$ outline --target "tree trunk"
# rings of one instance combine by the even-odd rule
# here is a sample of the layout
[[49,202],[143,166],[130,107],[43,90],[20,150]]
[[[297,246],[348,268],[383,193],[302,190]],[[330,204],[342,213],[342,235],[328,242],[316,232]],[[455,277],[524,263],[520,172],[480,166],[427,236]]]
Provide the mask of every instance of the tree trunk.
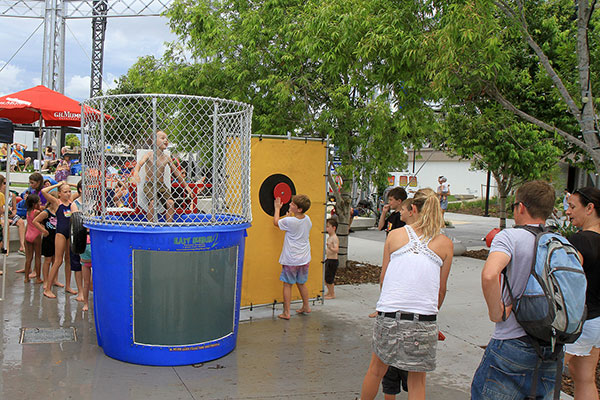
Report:
[[491,173],[493,174],[498,186],[499,198],[500,202],[499,209],[500,218],[499,229],[505,229],[506,227],[507,208],[506,201],[509,189],[508,190],[507,184],[505,180],[501,178],[501,176],[495,173]]
[[[349,183],[342,177],[344,184],[339,192],[337,189],[338,187],[330,173],[327,177],[330,187],[332,188],[335,199],[335,210],[336,212],[338,225],[336,233],[339,239],[339,246],[338,259],[340,268],[345,268],[348,258],[348,242],[350,214],[351,196],[347,189],[352,186],[350,181]],[[331,171],[331,165],[329,169]]]
[[501,192],[500,197],[500,229],[505,229],[506,227],[506,216],[507,218],[506,205],[507,195],[504,193],[503,195]]
[[345,268],[348,258],[348,242],[350,214],[350,204],[351,198],[350,194],[342,190],[339,202],[336,195],[336,204],[335,208],[338,219],[338,224],[337,235],[339,239],[339,254],[338,252],[339,267]]

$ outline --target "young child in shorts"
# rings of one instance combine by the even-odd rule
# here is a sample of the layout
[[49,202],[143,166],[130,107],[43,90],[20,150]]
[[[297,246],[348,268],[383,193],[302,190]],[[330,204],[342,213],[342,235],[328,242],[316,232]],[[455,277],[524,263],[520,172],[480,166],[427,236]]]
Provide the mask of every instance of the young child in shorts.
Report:
[[328,235],[326,246],[326,256],[327,258],[325,262],[325,280],[327,292],[324,296],[325,299],[335,299],[334,284],[335,275],[339,264],[338,258],[339,246],[339,240],[336,234],[338,224],[335,219],[329,218],[326,222],[326,231]]
[[280,218],[280,213],[282,206],[281,198],[276,198],[274,204],[274,212],[273,221],[274,225],[285,232],[284,243],[279,261],[283,268],[279,279],[283,282],[283,313],[277,316],[282,319],[289,320],[291,316],[290,311],[292,286],[296,284],[301,296],[303,304],[301,308],[295,311],[299,313],[311,313],[306,284],[308,277],[308,270],[311,257],[309,234],[312,224],[310,219],[305,213],[310,208],[311,202],[307,195],[297,194],[292,197],[288,214],[284,218]]
[[27,222],[25,238],[26,240],[26,256],[24,270],[25,275],[24,282],[30,282],[31,263],[34,259],[36,283],[42,283],[41,276],[41,233],[33,223],[34,220],[40,212],[41,203],[40,198],[37,194],[29,194],[26,201],[27,209]]

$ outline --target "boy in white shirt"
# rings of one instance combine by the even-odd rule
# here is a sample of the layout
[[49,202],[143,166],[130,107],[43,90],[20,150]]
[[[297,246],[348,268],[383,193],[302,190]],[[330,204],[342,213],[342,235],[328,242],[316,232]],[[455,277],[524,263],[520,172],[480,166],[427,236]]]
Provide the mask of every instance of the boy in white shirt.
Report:
[[295,312],[300,313],[311,313],[306,284],[308,277],[308,269],[311,258],[309,235],[312,224],[311,219],[304,213],[309,209],[311,204],[310,199],[305,195],[299,194],[292,197],[288,214],[284,218],[280,218],[280,212],[282,205],[281,198],[276,198],[274,204],[274,211],[273,222],[275,226],[286,232],[283,247],[279,261],[283,268],[279,279],[283,282],[283,296],[284,300],[283,311],[278,317],[287,320],[291,317],[290,310],[292,285],[296,284],[300,293],[304,305]]

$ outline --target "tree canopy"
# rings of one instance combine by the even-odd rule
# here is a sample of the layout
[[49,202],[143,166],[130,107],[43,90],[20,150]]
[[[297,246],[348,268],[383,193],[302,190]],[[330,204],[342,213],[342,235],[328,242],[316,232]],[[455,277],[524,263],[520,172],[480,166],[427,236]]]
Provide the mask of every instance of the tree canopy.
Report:
[[444,11],[435,34],[436,57],[432,59],[430,74],[434,90],[450,104],[463,104],[470,102],[493,101],[521,119],[546,132],[545,137],[555,140],[565,152],[574,154],[574,159],[592,159],[597,171],[600,165],[597,124],[594,109],[597,100],[592,96],[591,82],[597,78],[598,64],[598,18],[593,12],[597,1],[573,0],[476,0],[458,1],[442,1]]
[[[235,0],[176,0],[168,13],[171,27],[178,36],[163,58],[143,57],[119,82],[119,93],[162,92],[222,97],[250,103],[254,106],[253,133],[261,135],[287,135],[331,138],[341,160],[340,174],[347,184],[360,175],[377,182],[393,170],[403,169],[406,157],[403,149],[427,141],[475,162],[474,166],[491,170],[505,195],[519,181],[545,176],[561,153],[592,159],[598,168],[600,155],[591,84],[597,77],[597,18],[593,13],[596,0],[446,0],[403,2],[384,0],[333,0],[329,1],[269,0],[245,1]],[[337,196],[339,216],[346,219],[349,206],[348,185]],[[441,104],[441,113],[435,113],[430,105]]]

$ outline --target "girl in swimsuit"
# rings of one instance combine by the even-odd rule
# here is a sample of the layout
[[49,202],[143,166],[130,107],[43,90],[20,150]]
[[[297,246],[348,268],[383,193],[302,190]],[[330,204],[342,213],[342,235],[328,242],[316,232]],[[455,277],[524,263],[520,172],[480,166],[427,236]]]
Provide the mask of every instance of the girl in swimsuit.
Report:
[[[33,223],[42,234],[42,238],[41,253],[44,257],[44,262],[42,268],[44,281],[48,282],[50,268],[54,261],[55,247],[56,223],[56,217],[57,205],[54,203],[48,202],[48,207],[45,209],[34,219]],[[65,286],[62,283],[54,281],[54,285],[61,287]],[[53,196],[51,192],[49,196]]]
[[30,194],[27,198],[26,202],[27,208],[27,223],[25,239],[26,251],[25,267],[24,268],[25,277],[24,282],[30,282],[31,262],[35,256],[35,261],[36,283],[42,283],[41,276],[41,237],[40,232],[33,223],[33,221],[40,211],[40,197],[36,194]]
[[[71,263],[71,270],[74,272],[78,295],[75,300],[79,302],[84,302],[83,291],[83,285],[84,287],[83,279],[81,259],[79,254],[73,252],[69,245],[69,251]],[[71,212],[79,211],[83,208],[79,199],[82,193],[82,182],[81,180],[76,184],[77,191],[77,195],[72,196]]]
[[[76,271],[76,281],[78,285],[79,295],[75,300],[83,302],[83,306],[82,311],[89,311],[89,302],[88,302],[91,283],[91,251],[89,234],[88,232],[86,251],[80,255],[71,252],[71,257],[79,258],[81,265],[80,277],[78,279],[78,274]],[[72,209],[73,212],[82,211],[82,203],[78,200],[73,200]],[[79,181],[77,185],[77,191],[80,197],[82,194],[82,181]],[[84,282],[80,282],[81,278]]]
[[[70,236],[71,198],[71,189],[69,184],[65,182],[60,182],[55,185],[47,187],[42,190],[49,202],[57,204],[56,218],[57,220],[56,226],[55,247],[55,258],[49,274],[49,278],[44,286],[44,295],[49,298],[56,298],[56,296],[52,291],[52,282],[54,282],[57,276],[59,269],[64,259],[65,265],[65,292],[73,294],[78,293],[70,287],[70,280],[71,276],[69,251],[70,245]],[[58,200],[49,194],[49,192],[56,187],[58,188]]]

